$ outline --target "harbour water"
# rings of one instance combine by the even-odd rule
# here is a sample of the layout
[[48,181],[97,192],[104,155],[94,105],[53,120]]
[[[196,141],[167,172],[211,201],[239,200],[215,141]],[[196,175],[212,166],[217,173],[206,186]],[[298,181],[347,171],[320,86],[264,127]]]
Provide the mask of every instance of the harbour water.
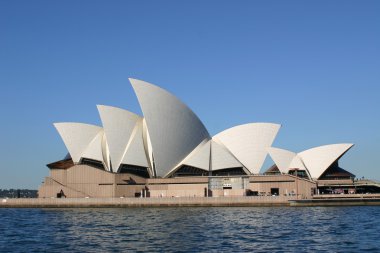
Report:
[[359,206],[355,207],[197,207],[169,208],[94,208],[32,209],[0,208],[0,252],[313,252],[317,251],[338,252],[380,252],[380,208],[376,206]]

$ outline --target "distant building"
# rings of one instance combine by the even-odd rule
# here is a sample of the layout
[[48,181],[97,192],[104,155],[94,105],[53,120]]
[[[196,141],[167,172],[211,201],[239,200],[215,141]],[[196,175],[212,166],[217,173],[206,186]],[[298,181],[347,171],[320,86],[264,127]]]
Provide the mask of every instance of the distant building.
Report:
[[38,194],[37,195],[37,190],[21,189],[0,189],[0,198],[37,198]]
[[[126,110],[110,106],[97,105],[103,127],[80,123],[54,123],[69,152],[66,159],[49,164],[50,173],[39,190],[39,197],[126,197],[139,196],[148,197],[205,196],[284,195],[300,195],[308,197],[321,191],[326,192],[337,186],[328,183],[320,188],[318,182],[342,180],[352,183],[355,176],[338,166],[338,161],[354,144],[333,144],[310,149],[298,154],[271,146],[280,128],[280,124],[266,123],[250,123],[228,129],[212,137],[195,113],[173,95],[154,85],[138,80],[130,79],[143,113],[142,117]],[[268,152],[276,164],[263,175],[259,174]]]

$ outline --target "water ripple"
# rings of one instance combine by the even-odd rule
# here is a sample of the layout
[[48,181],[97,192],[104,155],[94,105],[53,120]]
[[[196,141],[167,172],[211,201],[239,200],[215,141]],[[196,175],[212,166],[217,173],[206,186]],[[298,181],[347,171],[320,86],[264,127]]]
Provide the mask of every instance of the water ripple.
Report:
[[0,209],[0,252],[115,252],[254,252],[313,252],[317,251],[340,252],[356,252],[361,251],[380,252],[380,209],[376,207],[322,207],[300,208],[283,207],[269,208],[239,207],[219,208],[198,208],[171,208],[79,209]]

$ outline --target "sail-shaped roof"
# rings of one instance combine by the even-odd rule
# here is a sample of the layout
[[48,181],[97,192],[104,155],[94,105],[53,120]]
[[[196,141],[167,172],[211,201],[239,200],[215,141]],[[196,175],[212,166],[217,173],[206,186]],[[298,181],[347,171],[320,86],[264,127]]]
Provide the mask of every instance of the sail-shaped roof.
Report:
[[210,157],[211,149],[210,151],[211,145],[211,141],[207,141],[205,142],[200,144],[182,163],[187,165],[209,171],[210,161]]
[[148,158],[147,158],[144,146],[143,137],[143,121],[141,118],[137,123],[133,131],[130,141],[126,147],[126,151],[123,158],[121,163],[124,164],[134,165],[148,168],[149,167]]
[[161,88],[146,82],[134,79],[129,79],[136,94],[144,116],[149,134],[153,154],[154,164],[157,176],[163,177],[168,173],[200,144],[204,139],[210,139],[210,135],[198,117],[184,104],[173,95]]
[[224,144],[220,144],[212,140],[211,143],[211,169],[212,171],[230,168],[243,167],[244,167],[234,156],[227,148],[222,145]]
[[283,173],[288,173],[288,171],[293,160],[297,155],[296,153],[283,149],[273,147],[269,147],[268,150],[270,156],[277,166],[279,170]]
[[221,142],[251,173],[258,174],[264,162],[268,152],[267,150],[272,144],[281,126],[280,124],[266,123],[251,123],[230,128],[214,136],[213,138]]
[[312,178],[317,179],[335,162],[341,158],[354,144],[344,143],[342,144],[333,144],[321,146],[309,149],[304,151],[297,154],[293,152],[286,150],[272,147],[268,149],[269,154],[281,172],[287,173],[289,169],[299,169],[306,170]]
[[[98,135],[102,130],[102,128],[94,125],[86,124],[82,123],[64,122],[66,123],[54,123],[54,124],[71,156],[74,163],[78,163],[80,160],[83,154],[91,143]],[[96,158],[88,157],[94,159]]]
[[99,105],[97,106],[107,140],[109,150],[112,169],[115,172],[117,172],[126,151],[127,145],[131,138],[132,133],[138,121],[141,120],[141,117],[133,113],[123,109],[111,106]]
[[104,132],[102,129],[89,144],[82,154],[82,158],[87,158],[100,161],[103,161],[103,154],[102,143]]
[[349,149],[353,147],[354,144],[346,143],[341,144],[333,144],[321,146],[306,150],[298,154],[298,155],[302,160],[306,166],[312,178],[318,179],[328,167],[336,161],[340,159]]

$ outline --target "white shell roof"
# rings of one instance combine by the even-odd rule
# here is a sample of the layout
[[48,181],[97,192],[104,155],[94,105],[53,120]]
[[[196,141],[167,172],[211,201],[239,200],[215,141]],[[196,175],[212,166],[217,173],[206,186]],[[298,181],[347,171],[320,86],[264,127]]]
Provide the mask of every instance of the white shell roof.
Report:
[[211,141],[211,170],[213,171],[222,169],[240,167],[244,167],[230,152],[227,148],[222,145],[224,144],[219,144],[215,141]]
[[107,171],[111,171],[110,158],[109,154],[109,150],[106,137],[104,133],[103,132],[103,136],[101,144],[102,146],[103,162]]
[[82,153],[81,157],[86,158],[92,159],[94,160],[103,161],[103,156],[102,143],[104,132],[102,129],[91,142],[87,147],[83,153]]
[[280,171],[284,173],[288,173],[288,170],[294,168],[303,169],[307,171],[313,179],[317,179],[329,168],[331,164],[340,159],[354,144],[331,144],[317,147],[306,150],[297,154],[287,150],[272,147],[268,149],[270,155]]
[[55,123],[54,125],[59,133],[67,148],[72,158],[73,162],[78,163],[80,160],[83,154],[91,143],[98,135],[102,130],[102,128],[94,125],[79,123]]
[[258,174],[264,162],[268,152],[267,150],[272,144],[281,126],[280,124],[266,123],[251,123],[230,128],[214,136],[213,138],[221,142],[251,173]]
[[312,178],[319,178],[324,172],[328,167],[336,161],[348,151],[354,144],[345,143],[343,144],[334,144],[321,146],[306,150],[298,154],[298,155],[302,160],[306,166]]
[[184,104],[174,96],[168,92],[152,84],[142,81],[134,79],[129,79],[137,96],[139,102],[145,119],[153,151],[153,155],[156,173],[157,176],[162,177],[166,175],[189,154],[203,141],[210,138],[209,134],[203,124],[195,114]]
[[288,173],[288,171],[293,160],[297,155],[296,153],[283,149],[273,147],[269,147],[268,150],[268,152],[271,157],[277,166],[279,170],[283,173]]
[[201,143],[185,160],[180,164],[184,164],[198,168],[208,171],[209,171],[210,161],[210,155],[211,149],[210,151],[211,145],[211,141],[206,141],[205,143]]
[[110,106],[99,105],[97,106],[107,140],[109,150],[112,169],[115,172],[117,172],[122,160],[133,131],[138,121],[141,120],[141,117],[133,113],[126,110]]
[[155,172],[153,169],[153,150],[150,139],[148,130],[146,125],[146,121],[143,117],[142,124],[143,122],[142,128],[143,126],[143,141],[145,149],[145,152],[148,159],[149,167],[151,175],[155,176]]
[[289,166],[289,169],[299,169],[308,171],[304,163],[301,158],[297,155],[296,158],[295,156]]
[[147,158],[145,151],[143,140],[143,121],[141,118],[137,123],[133,131],[130,142],[128,144],[126,150],[126,152],[121,163],[123,164],[127,164],[145,167],[149,167],[148,161]]

